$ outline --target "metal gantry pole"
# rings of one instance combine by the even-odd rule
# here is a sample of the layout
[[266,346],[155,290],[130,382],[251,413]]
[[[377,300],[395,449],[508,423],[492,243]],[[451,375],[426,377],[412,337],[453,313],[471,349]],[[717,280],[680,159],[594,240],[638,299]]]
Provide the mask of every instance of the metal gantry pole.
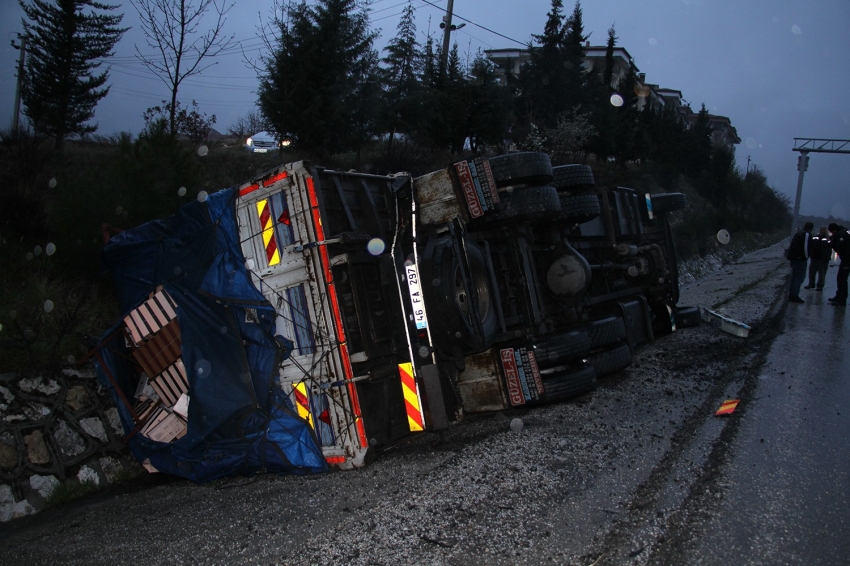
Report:
[[801,200],[803,183],[805,171],[807,170],[809,157],[808,156],[808,151],[801,151],[798,160],[798,178],[793,216],[791,228],[791,236],[793,237],[797,229],[798,225],[799,212]]
[[792,237],[797,228],[802,193],[802,189],[804,174],[808,167],[809,156],[808,152],[819,153],[837,153],[850,154],[850,140],[827,139],[817,138],[794,138],[795,143],[793,150],[800,153],[798,160],[798,179],[795,203],[791,231]]

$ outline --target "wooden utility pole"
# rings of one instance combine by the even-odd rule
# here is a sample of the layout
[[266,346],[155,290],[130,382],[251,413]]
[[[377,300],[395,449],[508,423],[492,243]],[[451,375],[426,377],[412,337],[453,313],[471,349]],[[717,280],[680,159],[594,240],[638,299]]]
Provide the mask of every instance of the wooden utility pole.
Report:
[[450,36],[452,29],[453,0],[448,0],[447,11],[446,16],[444,16],[444,31],[443,46],[441,56],[440,71],[440,75],[442,78],[447,71],[448,52],[450,48]]
[[18,35],[20,42],[20,46],[16,45],[14,40],[10,43],[14,48],[20,50],[20,54],[18,66],[16,87],[14,109],[12,120],[12,133],[17,132],[19,125],[20,103],[21,82],[23,78],[26,49],[26,37]]

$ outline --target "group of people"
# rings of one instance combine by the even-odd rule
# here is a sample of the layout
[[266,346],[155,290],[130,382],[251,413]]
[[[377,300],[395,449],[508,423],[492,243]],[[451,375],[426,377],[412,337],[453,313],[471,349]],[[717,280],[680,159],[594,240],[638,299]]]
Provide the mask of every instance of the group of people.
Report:
[[837,288],[836,295],[828,300],[830,304],[840,307],[846,306],[848,295],[848,277],[850,273],[850,234],[846,228],[835,223],[820,227],[818,234],[812,236],[813,222],[806,222],[801,230],[793,236],[786,256],[790,263],[792,272],[790,281],[789,302],[800,303],[805,302],[798,294],[806,276],[806,268],[808,263],[808,284],[805,289],[823,290],[826,275],[833,251],[838,255],[840,262],[837,277]]

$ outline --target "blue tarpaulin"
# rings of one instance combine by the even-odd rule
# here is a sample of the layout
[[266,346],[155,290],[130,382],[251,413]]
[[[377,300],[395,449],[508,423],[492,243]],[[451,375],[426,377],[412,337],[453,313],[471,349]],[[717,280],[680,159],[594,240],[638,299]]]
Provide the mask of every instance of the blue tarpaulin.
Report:
[[280,473],[308,473],[328,469],[310,425],[298,416],[277,382],[277,369],[293,347],[288,339],[274,335],[276,311],[253,285],[242,254],[235,212],[235,192],[229,188],[183,206],[168,220],[151,222],[115,235],[102,251],[104,269],[113,277],[122,315],[127,315],[161,285],[174,301],[180,330],[182,357],[188,381],[190,399],[186,435],[171,443],[155,442],[138,433],[127,403],[132,402],[138,378],[123,331],[123,322],[108,330],[101,342],[98,367],[98,381],[111,390],[133,453],[140,462],[148,460],[157,470],[200,482],[233,474],[251,474],[261,470]]

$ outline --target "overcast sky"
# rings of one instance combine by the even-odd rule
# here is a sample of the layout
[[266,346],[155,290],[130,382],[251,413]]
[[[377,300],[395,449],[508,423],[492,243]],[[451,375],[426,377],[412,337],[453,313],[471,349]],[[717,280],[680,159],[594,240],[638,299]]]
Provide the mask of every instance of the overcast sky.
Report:
[[[745,171],[748,161],[764,170],[770,184],[794,200],[798,177],[793,138],[850,139],[850,0],[583,0],[584,27],[592,45],[605,45],[608,28],[614,24],[620,45],[629,52],[648,82],[680,91],[696,111],[704,103],[709,112],[729,117],[743,142],[736,149],[739,168]],[[241,44],[204,73],[187,80],[178,97],[185,105],[196,99],[202,111],[217,116],[216,129],[223,132],[238,118],[254,108],[257,84],[256,74],[246,63],[244,54],[255,60],[262,46],[256,35],[261,16],[268,20],[273,0],[238,0],[228,15],[226,30]],[[134,57],[134,44],[149,54],[135,11],[128,1],[112,0],[125,15],[124,24],[131,27],[118,45],[111,65],[110,94],[97,105],[95,120],[102,135],[126,130],[137,134],[142,126],[142,111],[168,97],[169,89]],[[453,33],[462,53],[474,54],[478,49],[509,48],[528,42],[532,34],[541,34],[552,0],[454,0],[455,23],[467,22],[465,27]],[[803,186],[801,213],[850,219],[850,154],[813,153]],[[0,0],[0,32],[5,43],[0,50],[0,128],[9,128],[13,111],[18,52],[9,43],[21,29],[22,11],[15,0]],[[382,30],[378,49],[393,35],[406,0],[374,0],[371,5],[373,26]],[[412,0],[421,41],[429,30],[436,36],[448,0]],[[571,14],[574,2],[564,0],[564,11]]]

